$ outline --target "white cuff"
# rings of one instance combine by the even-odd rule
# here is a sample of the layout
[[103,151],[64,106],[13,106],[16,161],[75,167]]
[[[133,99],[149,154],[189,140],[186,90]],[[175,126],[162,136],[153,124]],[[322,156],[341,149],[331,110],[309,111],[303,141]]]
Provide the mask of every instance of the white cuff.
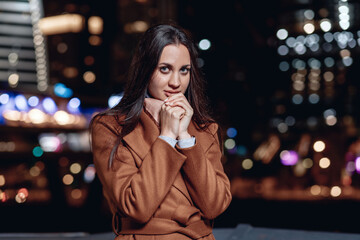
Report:
[[195,145],[195,141],[196,141],[195,137],[192,137],[190,138],[177,140],[179,141],[177,142],[179,147],[182,148],[187,148],[191,147]]
[[175,147],[175,146],[177,142],[177,140],[167,136],[162,136],[162,135],[158,137],[165,141],[170,145],[173,147]]

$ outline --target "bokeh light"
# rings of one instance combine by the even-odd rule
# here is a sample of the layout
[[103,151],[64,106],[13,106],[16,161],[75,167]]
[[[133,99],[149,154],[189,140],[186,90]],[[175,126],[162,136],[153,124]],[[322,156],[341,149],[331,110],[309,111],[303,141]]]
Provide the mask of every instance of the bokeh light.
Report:
[[313,160],[309,158],[305,158],[302,162],[302,165],[305,166],[303,167],[308,169],[311,168],[313,165]]
[[282,150],[280,154],[280,159],[282,164],[288,166],[295,165],[298,161],[298,157],[299,159],[297,152],[296,152],[292,150]]
[[74,174],[76,174],[80,173],[80,172],[82,168],[80,164],[78,163],[74,163],[72,164],[71,164],[70,168],[70,172]]
[[57,106],[55,102],[52,98],[48,97],[47,97],[43,99],[42,104],[44,109],[47,113],[54,114],[57,110]]
[[5,93],[4,93],[0,95],[0,103],[4,105],[8,103],[10,98],[9,94]]
[[31,96],[28,100],[28,102],[29,106],[34,107],[36,107],[39,103],[39,98],[36,96]]
[[242,161],[242,165],[243,169],[248,170],[252,168],[253,166],[253,161],[250,159],[245,159]]
[[333,186],[330,191],[330,195],[333,197],[337,197],[341,195],[342,192],[340,187],[338,186]]
[[355,162],[355,169],[359,174],[360,172],[360,157],[356,157]]
[[87,183],[91,183],[95,178],[96,174],[96,170],[94,164],[89,164],[86,168],[84,172],[84,176],[83,177],[85,182]]
[[73,189],[71,192],[71,197],[74,199],[80,199],[82,196],[83,195],[81,190],[79,189]]
[[310,189],[310,193],[313,195],[318,196],[316,195],[320,195],[321,191],[321,187],[318,185],[313,185]]
[[35,157],[41,157],[43,154],[43,149],[39,146],[35,147],[34,147],[32,152]]
[[313,145],[313,149],[317,152],[321,152],[324,151],[325,147],[325,143],[323,141],[319,140],[320,141],[316,141]]
[[83,78],[85,82],[90,84],[94,82],[95,82],[96,78],[96,75],[91,71],[87,71],[83,74]]
[[34,167],[30,168],[29,173],[31,176],[35,177],[39,176],[41,172],[39,167],[37,166],[32,166]]
[[315,31],[315,27],[313,23],[306,23],[303,28],[306,33],[309,34],[313,33]]
[[324,157],[320,159],[319,162],[319,166],[324,169],[328,168],[330,166],[331,162],[329,158],[325,157]]
[[285,29],[279,29],[276,34],[276,35],[279,40],[283,40],[287,38],[288,36],[288,31]]
[[28,104],[26,99],[24,95],[18,94],[20,95],[17,95],[14,99],[16,108],[20,111],[27,111],[28,109]]
[[207,39],[202,39],[199,43],[199,48],[202,50],[208,50],[211,46],[211,42]]
[[67,185],[71,185],[73,183],[74,179],[74,178],[71,174],[67,174],[63,176],[63,180],[62,178],[64,184]]
[[111,108],[115,106],[120,102],[122,98],[122,94],[118,94],[120,95],[114,95],[110,96],[108,100],[108,104],[109,108]]
[[327,32],[331,30],[332,26],[332,25],[329,19],[322,19],[320,22],[320,28],[325,32]]
[[229,150],[229,149],[233,149],[236,145],[235,140],[230,138],[231,139],[227,139],[224,144],[225,148]]
[[236,137],[237,134],[237,130],[234,128],[228,128],[226,134],[227,132],[227,136],[230,138],[232,138]]

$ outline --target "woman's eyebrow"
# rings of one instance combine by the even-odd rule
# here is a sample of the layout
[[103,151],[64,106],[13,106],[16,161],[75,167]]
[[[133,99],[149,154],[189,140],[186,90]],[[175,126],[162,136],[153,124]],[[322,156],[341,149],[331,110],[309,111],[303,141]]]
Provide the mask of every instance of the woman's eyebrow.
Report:
[[[173,66],[172,64],[164,62],[159,63],[158,65]],[[182,68],[185,67],[191,67],[191,64],[186,64],[181,66]]]
[[172,64],[164,62],[162,62],[157,65],[166,65],[171,66]]

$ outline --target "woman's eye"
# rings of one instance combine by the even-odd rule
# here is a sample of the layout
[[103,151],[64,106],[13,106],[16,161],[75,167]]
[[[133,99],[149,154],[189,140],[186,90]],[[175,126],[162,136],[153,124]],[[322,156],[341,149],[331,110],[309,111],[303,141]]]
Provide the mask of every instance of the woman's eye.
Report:
[[180,72],[184,74],[186,74],[191,70],[188,68],[183,68],[179,70],[181,71]]
[[160,67],[160,71],[164,73],[165,73],[169,72],[169,68],[164,66],[162,67]]

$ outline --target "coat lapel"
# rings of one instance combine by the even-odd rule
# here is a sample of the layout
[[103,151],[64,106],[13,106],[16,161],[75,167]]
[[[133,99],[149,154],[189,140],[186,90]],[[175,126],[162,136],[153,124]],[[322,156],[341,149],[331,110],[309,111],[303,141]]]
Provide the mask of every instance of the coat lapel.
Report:
[[123,139],[132,150],[142,159],[143,159],[149,151],[151,146],[156,140],[160,133],[159,128],[155,122],[146,112],[142,111],[140,116],[140,120],[138,124],[133,131],[126,135]]

